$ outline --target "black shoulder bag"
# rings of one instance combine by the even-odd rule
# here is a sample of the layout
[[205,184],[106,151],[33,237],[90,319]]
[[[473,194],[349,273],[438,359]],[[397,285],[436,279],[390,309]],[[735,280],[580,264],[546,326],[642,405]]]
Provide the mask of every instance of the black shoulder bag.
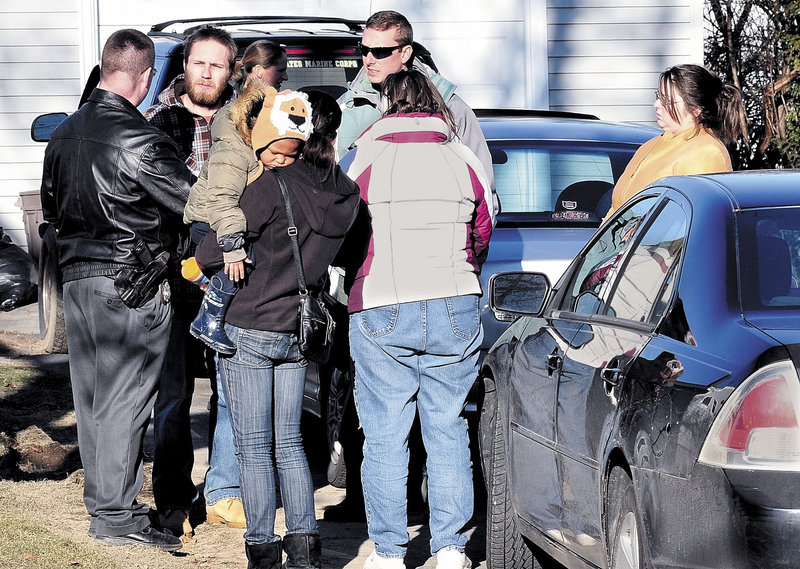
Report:
[[331,353],[335,330],[335,322],[326,304],[324,293],[316,293],[307,289],[305,277],[297,235],[297,228],[294,221],[289,195],[285,182],[280,174],[274,168],[272,171],[278,182],[281,190],[289,224],[288,232],[292,243],[292,249],[296,267],[300,298],[298,313],[298,328],[299,350],[307,359],[322,364],[328,363]]

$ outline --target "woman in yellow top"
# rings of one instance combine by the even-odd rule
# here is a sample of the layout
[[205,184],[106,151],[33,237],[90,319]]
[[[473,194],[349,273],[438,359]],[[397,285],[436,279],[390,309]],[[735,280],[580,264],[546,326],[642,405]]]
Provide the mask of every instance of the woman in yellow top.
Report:
[[730,158],[726,145],[734,142],[740,134],[739,110],[741,106],[741,96],[738,89],[732,85],[724,83],[718,76],[701,66],[689,64],[670,67],[660,75],[659,86],[654,104],[658,126],[665,132],[644,143],[635,154],[613,189],[612,202],[607,218],[626,201],[651,183],[665,176],[727,172],[732,170]]

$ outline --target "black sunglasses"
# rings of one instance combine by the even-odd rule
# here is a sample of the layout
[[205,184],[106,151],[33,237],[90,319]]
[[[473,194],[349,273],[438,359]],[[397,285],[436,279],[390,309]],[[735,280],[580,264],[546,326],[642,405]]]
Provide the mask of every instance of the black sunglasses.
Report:
[[400,45],[389,47],[369,47],[359,42],[358,47],[362,56],[365,57],[371,52],[376,59],[384,59],[390,56],[395,51],[406,46]]

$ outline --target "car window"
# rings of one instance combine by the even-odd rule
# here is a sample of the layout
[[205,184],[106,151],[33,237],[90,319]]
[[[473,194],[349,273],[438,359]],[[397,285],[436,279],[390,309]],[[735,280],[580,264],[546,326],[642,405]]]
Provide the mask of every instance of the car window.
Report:
[[682,207],[673,201],[667,201],[665,205],[661,208],[632,251],[621,270],[608,305],[607,315],[642,322],[651,321],[651,315],[655,320],[662,314],[669,299],[667,292],[671,293],[672,285],[684,245],[688,226],[687,216]]
[[603,312],[611,290],[610,286],[622,263],[637,231],[644,222],[649,212],[656,202],[656,196],[636,202],[622,211],[596,238],[581,260],[580,264],[574,272],[568,290],[561,302],[560,310],[587,314],[595,314]]
[[737,219],[738,260],[739,264],[742,309],[746,311],[763,310],[797,310],[800,306],[800,207],[749,210],[739,213]]
[[513,141],[489,141],[498,196],[503,214],[543,212],[549,214],[549,219],[567,222],[573,221],[592,222],[598,225],[610,206],[611,190],[617,177],[634,153],[635,148],[610,144],[594,144],[578,142]]

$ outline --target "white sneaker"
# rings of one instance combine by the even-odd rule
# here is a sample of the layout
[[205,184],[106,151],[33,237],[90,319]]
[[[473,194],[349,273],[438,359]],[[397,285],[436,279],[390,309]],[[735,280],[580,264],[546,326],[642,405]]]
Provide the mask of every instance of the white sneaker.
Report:
[[363,569],[405,569],[403,558],[395,558],[383,557],[373,550],[363,565]]
[[472,564],[468,557],[462,552],[455,549],[449,548],[440,550],[436,553],[437,565],[437,569],[472,569]]

